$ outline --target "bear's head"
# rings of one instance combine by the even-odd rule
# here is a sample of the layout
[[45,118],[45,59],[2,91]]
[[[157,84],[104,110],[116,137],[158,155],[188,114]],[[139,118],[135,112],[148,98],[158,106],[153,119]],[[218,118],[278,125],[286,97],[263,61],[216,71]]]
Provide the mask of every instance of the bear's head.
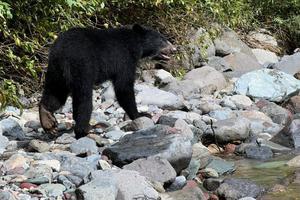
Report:
[[137,24],[135,24],[132,29],[135,32],[140,36],[142,45],[142,57],[150,57],[153,59],[158,60],[167,61],[171,58],[169,56],[176,51],[176,47],[169,42],[166,37],[161,34],[153,29],[144,27]]

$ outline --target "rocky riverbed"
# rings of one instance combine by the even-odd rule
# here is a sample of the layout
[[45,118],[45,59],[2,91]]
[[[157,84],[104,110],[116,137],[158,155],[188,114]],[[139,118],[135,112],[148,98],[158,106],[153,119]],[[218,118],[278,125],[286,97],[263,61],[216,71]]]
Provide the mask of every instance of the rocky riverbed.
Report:
[[[44,133],[40,125],[36,106],[22,110],[10,106],[0,114],[0,200],[36,200],[40,199],[93,200],[160,200],[209,200],[227,199],[232,200],[245,200],[260,199],[267,200],[300,199],[300,82],[299,78],[300,66],[300,53],[281,57],[276,56],[278,47],[275,38],[265,33],[252,33],[247,36],[252,48],[240,40],[237,34],[230,30],[224,30],[220,37],[214,40],[207,38],[206,59],[200,62],[203,52],[193,41],[197,41],[197,37],[203,37],[204,30],[196,32],[191,41],[190,48],[195,50],[195,54],[191,60],[193,66],[200,66],[191,70],[180,79],[174,77],[166,70],[151,70],[143,71],[135,86],[138,111],[151,113],[152,119],[144,117],[132,121],[127,119],[115,99],[113,89],[110,83],[105,83],[98,89],[94,91],[94,108],[90,123],[93,127],[87,137],[76,140],[72,128],[72,99],[68,99],[66,105],[56,113],[60,134],[54,137]],[[38,99],[22,99],[24,104]]]

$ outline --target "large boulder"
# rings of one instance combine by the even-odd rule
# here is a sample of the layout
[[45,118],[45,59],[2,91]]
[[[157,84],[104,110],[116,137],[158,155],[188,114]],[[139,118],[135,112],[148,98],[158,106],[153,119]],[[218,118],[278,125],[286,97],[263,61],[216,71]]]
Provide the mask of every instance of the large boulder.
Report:
[[278,62],[278,58],[276,54],[273,52],[262,49],[252,49],[253,54],[257,57],[256,58],[261,65],[269,64],[272,63],[276,63]]
[[229,71],[225,74],[232,77],[239,77],[244,74],[251,71],[256,70],[261,68],[261,66],[256,59],[244,53],[240,52],[236,52],[236,53],[231,54],[224,57],[224,59],[228,64],[232,70],[232,72]]
[[271,101],[278,102],[284,101],[286,99],[292,96],[300,90],[300,81],[294,78],[293,76],[277,70],[271,69],[261,69],[259,70],[253,71],[243,75],[235,82],[235,86],[234,90],[236,93],[246,95],[253,98],[264,99]]
[[220,90],[226,87],[227,83],[227,82],[224,76],[221,72],[219,72],[213,68],[208,66],[205,66],[200,68],[194,69],[189,72],[184,76],[184,80],[191,80],[199,87],[201,91],[207,90],[208,87],[212,87],[216,90]]
[[177,130],[168,126],[161,125],[157,125],[150,128],[138,131],[132,134],[124,136],[120,141],[105,149],[104,148],[103,154],[109,157],[113,162],[117,166],[121,167],[132,162],[137,159],[141,158],[145,158],[153,156],[157,156],[168,160],[176,171],[177,173],[188,166],[191,159],[192,153],[192,147],[191,143],[189,139],[183,135],[179,134]]

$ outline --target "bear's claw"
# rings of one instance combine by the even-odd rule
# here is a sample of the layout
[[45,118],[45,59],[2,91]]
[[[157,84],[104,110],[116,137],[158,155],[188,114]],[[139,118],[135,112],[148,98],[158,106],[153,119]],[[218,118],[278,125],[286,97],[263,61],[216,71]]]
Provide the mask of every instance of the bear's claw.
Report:
[[54,117],[53,113],[52,113],[46,109],[43,105],[40,105],[39,112],[40,118],[40,122],[42,127],[45,131],[46,132],[54,135],[58,133],[57,124],[58,124],[55,117]]

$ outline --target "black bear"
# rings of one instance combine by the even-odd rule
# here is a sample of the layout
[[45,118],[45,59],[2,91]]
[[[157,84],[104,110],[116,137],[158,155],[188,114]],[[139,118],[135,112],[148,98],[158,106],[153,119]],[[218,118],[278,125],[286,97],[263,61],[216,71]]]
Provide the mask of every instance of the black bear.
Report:
[[141,58],[150,57],[157,60],[169,60],[169,54],[176,50],[174,46],[161,34],[153,29],[134,24],[132,27],[125,27],[102,30],[83,28],[73,28],[59,35],[50,50],[47,73],[46,73],[44,89],[39,107],[40,122],[44,130],[53,134],[57,133],[57,123],[53,113],[65,104],[67,98],[70,94],[73,99],[73,118],[75,121],[75,132],[76,138],[85,137],[89,130],[89,122],[92,110],[92,95],[93,86],[101,83],[107,80],[111,80],[114,86],[115,93],[120,106],[122,107],[131,119],[136,119],[143,114],[138,113],[134,93],[134,85],[136,69],[138,62]]

